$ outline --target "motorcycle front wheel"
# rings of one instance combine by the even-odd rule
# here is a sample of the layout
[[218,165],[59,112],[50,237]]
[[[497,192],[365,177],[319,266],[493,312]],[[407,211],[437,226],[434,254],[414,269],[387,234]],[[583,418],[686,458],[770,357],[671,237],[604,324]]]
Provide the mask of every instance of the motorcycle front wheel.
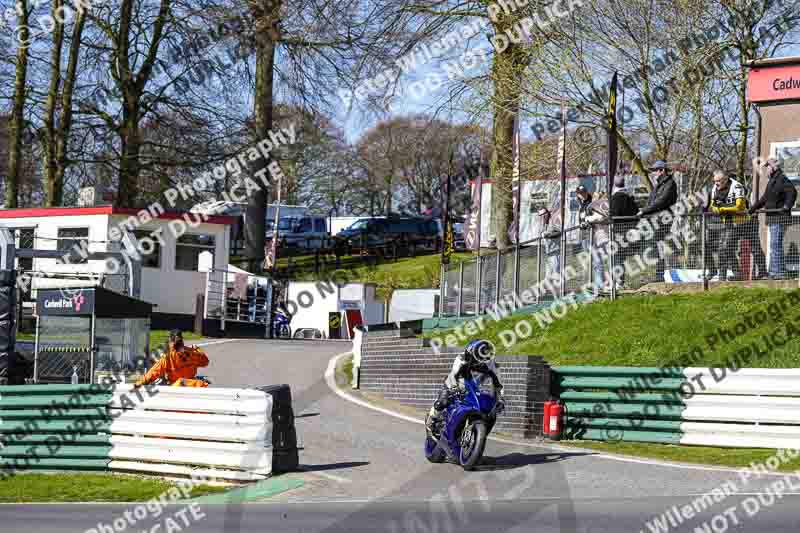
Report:
[[427,460],[432,463],[443,463],[446,457],[446,453],[441,449],[437,447],[437,442],[430,436],[426,436],[425,447],[425,455]]
[[480,462],[484,451],[487,435],[487,428],[485,422],[481,420],[476,420],[469,423],[464,427],[461,438],[461,448],[459,456],[459,462],[464,469],[468,471],[474,469]]

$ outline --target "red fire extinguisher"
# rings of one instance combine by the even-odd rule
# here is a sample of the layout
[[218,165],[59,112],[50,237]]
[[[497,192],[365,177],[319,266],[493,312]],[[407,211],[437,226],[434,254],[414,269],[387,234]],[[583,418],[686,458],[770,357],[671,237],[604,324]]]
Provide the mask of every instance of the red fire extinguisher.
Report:
[[563,418],[565,410],[563,405],[557,400],[545,402],[544,411],[544,416],[543,431],[545,438],[552,440],[560,440],[563,427]]
[[544,402],[543,427],[543,436],[545,439],[549,439],[549,418],[552,406],[555,402],[549,400]]

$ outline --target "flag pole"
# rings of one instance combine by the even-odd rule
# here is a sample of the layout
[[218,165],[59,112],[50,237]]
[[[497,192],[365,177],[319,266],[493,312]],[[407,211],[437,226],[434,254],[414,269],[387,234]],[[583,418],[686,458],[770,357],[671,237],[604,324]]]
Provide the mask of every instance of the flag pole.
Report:
[[561,102],[561,132],[559,140],[557,160],[558,160],[558,170],[560,178],[561,197],[560,200],[560,217],[562,228],[565,227],[566,193],[566,129],[567,125],[566,118],[566,111],[564,98],[562,95]]

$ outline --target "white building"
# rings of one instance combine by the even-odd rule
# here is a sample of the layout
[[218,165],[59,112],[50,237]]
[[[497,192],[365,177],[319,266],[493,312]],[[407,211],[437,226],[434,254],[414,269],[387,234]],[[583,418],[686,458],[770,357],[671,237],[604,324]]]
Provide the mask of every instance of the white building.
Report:
[[[196,215],[183,212],[169,211],[148,216],[148,211],[108,206],[85,207],[6,209],[0,210],[0,226],[19,231],[17,247],[69,251],[76,243],[92,252],[117,251],[122,247],[117,241],[120,233],[132,230],[132,235],[140,243],[142,272],[139,298],[154,304],[153,327],[187,327],[195,313],[196,295],[205,293],[206,271],[210,268],[226,270],[229,257],[230,225],[236,220],[229,216],[209,216],[204,222]],[[90,278],[86,283],[97,283],[99,277],[105,277],[107,287],[125,293],[126,281],[123,275],[112,272],[113,263],[101,260],[83,260],[77,258],[69,264],[56,259],[35,258],[31,260],[18,259],[17,269],[46,274],[73,274]],[[49,281],[45,278],[34,278],[32,289],[47,287]]]

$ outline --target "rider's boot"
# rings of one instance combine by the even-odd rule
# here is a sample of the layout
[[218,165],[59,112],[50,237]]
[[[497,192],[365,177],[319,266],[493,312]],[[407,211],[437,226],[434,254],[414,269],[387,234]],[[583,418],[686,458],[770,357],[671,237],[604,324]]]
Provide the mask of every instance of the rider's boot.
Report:
[[442,412],[436,409],[435,406],[432,406],[425,421],[426,425],[426,429],[430,434],[434,436],[438,436],[440,421],[441,423],[441,416]]

